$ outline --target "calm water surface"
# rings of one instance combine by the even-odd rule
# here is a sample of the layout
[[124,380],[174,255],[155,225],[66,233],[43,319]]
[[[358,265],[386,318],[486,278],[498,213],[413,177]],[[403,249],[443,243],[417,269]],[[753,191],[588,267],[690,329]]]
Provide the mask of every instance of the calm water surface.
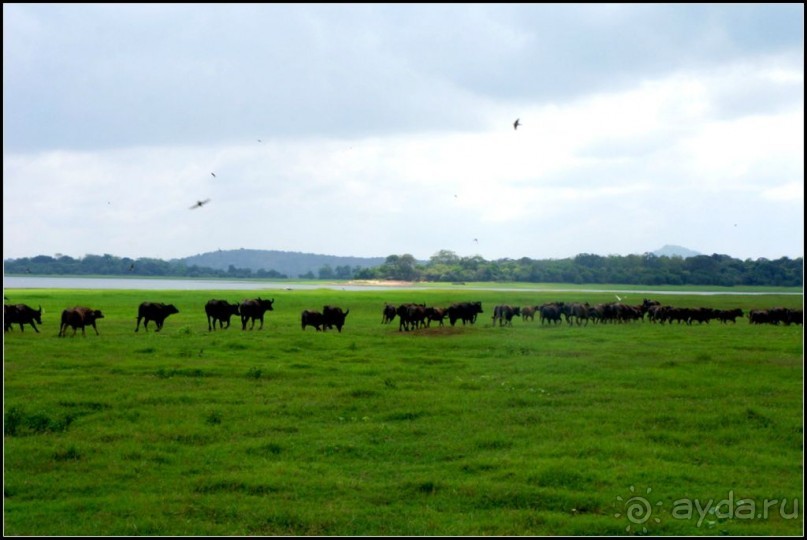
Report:
[[318,284],[312,285],[293,283],[262,281],[249,281],[202,279],[154,279],[120,278],[46,277],[11,276],[4,278],[4,288],[18,288],[27,289],[31,288],[66,289],[105,289],[110,290],[117,289],[140,290],[249,290],[272,289],[289,289],[308,290],[326,288],[352,290],[384,290],[390,287],[357,286]]
[[[170,290],[298,290],[328,289],[352,291],[403,290],[423,289],[422,287],[405,285],[339,284],[329,284],[325,283],[307,284],[266,281],[251,281],[200,279],[150,279],[128,278],[64,277],[4,276],[4,288],[21,289],[89,289]],[[670,295],[735,295],[758,296],[770,294],[779,294],[803,296],[802,292],[778,292],[774,293],[731,291],[671,291],[649,290],[578,289],[537,288],[523,289],[510,288],[461,286],[446,284],[446,288],[461,290],[542,291],[608,293]]]

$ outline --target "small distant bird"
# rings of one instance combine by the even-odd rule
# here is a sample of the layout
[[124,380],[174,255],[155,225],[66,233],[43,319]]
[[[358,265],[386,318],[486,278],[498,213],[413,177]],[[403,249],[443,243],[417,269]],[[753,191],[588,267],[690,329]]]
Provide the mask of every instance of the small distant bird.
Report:
[[478,239],[476,238],[475,238],[472,240],[476,243],[478,243]]
[[514,130],[517,130],[519,126],[520,124],[521,126],[520,119],[516,119],[516,120],[513,125],[514,126]]
[[263,141],[261,139],[257,139],[257,142],[261,143]]
[[210,200],[209,198],[202,201],[196,201],[198,202],[189,208],[192,209],[193,209],[201,207],[211,201]]
[[211,172],[211,175],[215,178],[216,177],[215,173]]
[[134,271],[135,265],[134,267],[134,263],[132,263],[129,268],[130,273],[131,272]]

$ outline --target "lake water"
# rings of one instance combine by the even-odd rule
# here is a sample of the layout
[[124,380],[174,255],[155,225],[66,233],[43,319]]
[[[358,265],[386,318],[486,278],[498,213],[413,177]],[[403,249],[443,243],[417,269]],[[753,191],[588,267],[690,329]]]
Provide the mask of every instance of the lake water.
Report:
[[265,289],[310,290],[323,288],[353,290],[387,290],[388,286],[355,286],[336,284],[306,284],[264,281],[218,280],[214,279],[161,279],[74,277],[44,277],[10,276],[4,278],[4,288],[11,288],[34,289],[38,288],[59,289],[119,289],[142,290],[258,290]]
[[[416,285],[344,284],[340,283],[330,284],[326,283],[306,284],[271,281],[251,281],[206,279],[151,279],[129,278],[65,277],[4,276],[4,289],[85,289],[112,290],[119,289],[142,290],[302,290],[324,289],[355,291],[404,290],[420,290],[424,288]],[[536,292],[547,291],[555,292],[610,293],[635,296],[642,295],[730,295],[761,296],[769,294],[779,294],[803,296],[803,292],[780,292],[772,293],[717,290],[713,291],[680,291],[605,289],[590,288],[582,289],[535,288],[477,287],[445,283],[445,288],[455,290],[488,290]]]

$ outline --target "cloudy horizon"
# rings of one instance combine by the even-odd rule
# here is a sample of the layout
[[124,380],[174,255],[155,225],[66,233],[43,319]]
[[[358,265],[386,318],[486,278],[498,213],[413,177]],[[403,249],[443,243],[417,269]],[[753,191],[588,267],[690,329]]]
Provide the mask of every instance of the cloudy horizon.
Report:
[[586,252],[605,256],[646,253],[668,245],[743,259],[803,257],[804,203],[804,109],[803,4],[705,5],[265,5],[4,4],[3,188],[4,259],[61,253],[78,259],[88,254],[175,259],[212,251],[244,248],[365,257],[408,253],[423,261],[442,250],[489,259],[560,259]]

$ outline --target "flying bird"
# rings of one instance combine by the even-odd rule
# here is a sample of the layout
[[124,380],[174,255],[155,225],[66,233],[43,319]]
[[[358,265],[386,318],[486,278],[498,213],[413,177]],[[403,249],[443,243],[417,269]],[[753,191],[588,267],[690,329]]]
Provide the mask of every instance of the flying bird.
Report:
[[516,131],[520,124],[521,126],[520,119],[516,119],[516,120],[513,125],[514,127],[514,131],[515,129]]
[[201,207],[211,201],[210,200],[209,198],[202,201],[196,201],[198,202],[189,208],[192,209],[193,209]]
[[135,268],[134,263],[132,263],[129,268],[129,272],[134,271]]
[[215,178],[216,177],[215,173],[211,172],[211,175]]

